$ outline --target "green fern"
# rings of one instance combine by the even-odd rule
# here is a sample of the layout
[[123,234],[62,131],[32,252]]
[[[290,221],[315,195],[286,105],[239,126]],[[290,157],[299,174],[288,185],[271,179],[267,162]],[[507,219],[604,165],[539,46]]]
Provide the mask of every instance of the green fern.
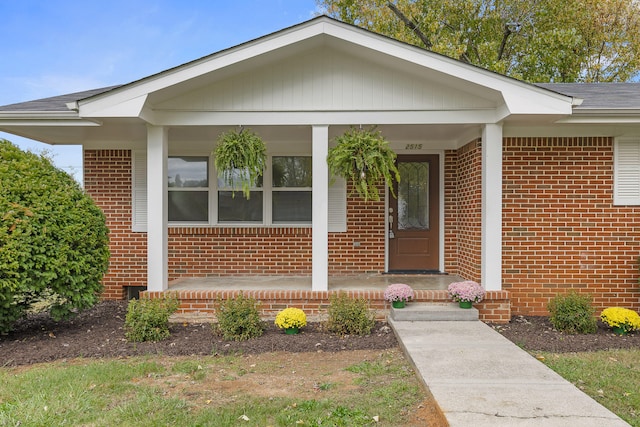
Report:
[[232,188],[232,197],[234,197],[236,188],[241,187],[243,194],[247,200],[250,198],[250,189],[258,184],[260,178],[263,174],[266,162],[266,148],[264,143],[261,138],[250,130],[242,129],[239,131],[231,131],[221,134],[217,142],[217,146],[214,151],[215,161],[215,165],[224,182]]
[[376,201],[380,199],[378,185],[383,180],[394,196],[393,181],[400,181],[400,175],[395,163],[396,155],[380,132],[373,128],[366,130],[352,128],[336,139],[337,145],[330,149],[327,157],[330,173],[335,176],[340,176],[353,183],[355,191],[366,201],[370,199]]

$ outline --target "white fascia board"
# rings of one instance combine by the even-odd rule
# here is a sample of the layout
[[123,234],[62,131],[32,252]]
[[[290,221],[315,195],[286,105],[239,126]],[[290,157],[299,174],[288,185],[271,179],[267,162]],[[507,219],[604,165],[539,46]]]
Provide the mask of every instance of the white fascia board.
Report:
[[0,127],[4,127],[14,126],[18,127],[51,126],[100,126],[102,122],[95,120],[89,120],[78,117],[77,113],[72,113],[30,112],[22,112],[18,113],[0,113]]
[[49,119],[53,120],[66,119],[79,119],[77,112],[71,111],[6,111],[4,112],[0,112],[0,120],[19,120],[42,119]]
[[618,123],[606,124],[578,124],[580,123],[569,124],[525,125],[511,124],[507,122],[503,127],[503,137],[612,137],[626,135],[636,135],[640,134],[640,126],[633,124],[622,125]]
[[506,104],[511,114],[524,115],[538,114],[545,115],[553,114],[564,115],[572,115],[573,98],[566,97],[560,100],[555,97],[553,92],[549,93],[553,96],[548,96],[540,93],[536,90],[531,91],[514,85],[512,88],[508,88],[502,92]]
[[629,123],[640,123],[640,110],[634,109],[623,110],[619,109],[613,110],[576,110],[572,116],[559,119],[556,123],[571,124],[585,124],[589,123],[598,124],[613,124],[618,123],[622,124]]
[[85,118],[98,117],[102,118],[113,117],[139,117],[145,105],[147,98],[147,94],[126,100],[113,105],[88,104],[80,106],[79,113],[80,116]]
[[311,123],[325,123],[333,125],[384,124],[480,124],[496,122],[495,109],[481,110],[429,111],[331,111],[327,112],[285,111],[275,112],[265,111],[219,112],[195,111],[155,111],[153,117],[159,123],[166,126],[221,125],[237,124],[242,125],[307,125]]

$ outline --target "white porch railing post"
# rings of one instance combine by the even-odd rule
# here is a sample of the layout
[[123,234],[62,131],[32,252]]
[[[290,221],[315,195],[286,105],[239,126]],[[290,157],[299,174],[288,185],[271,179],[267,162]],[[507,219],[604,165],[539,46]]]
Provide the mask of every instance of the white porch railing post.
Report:
[[168,148],[168,129],[164,127],[147,125],[147,202],[148,206],[147,233],[147,291],[165,291],[168,287],[168,229],[167,196],[167,170]]
[[502,290],[502,142],[502,124],[485,124],[482,133],[482,216],[481,259],[481,279],[483,286],[486,290]]
[[326,160],[328,152],[328,126],[324,125],[312,127],[312,165],[313,169],[312,198],[312,291],[328,291],[328,210],[329,188],[328,166]]

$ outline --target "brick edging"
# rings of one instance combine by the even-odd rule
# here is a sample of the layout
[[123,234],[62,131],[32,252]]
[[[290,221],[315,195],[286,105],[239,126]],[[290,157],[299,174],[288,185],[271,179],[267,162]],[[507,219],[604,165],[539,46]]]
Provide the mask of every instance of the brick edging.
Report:
[[[390,303],[384,300],[384,290],[317,291],[307,290],[182,290],[174,292],[181,302],[178,313],[182,315],[192,315],[197,318],[213,320],[215,316],[215,303],[220,299],[228,299],[237,297],[241,293],[246,297],[253,298],[260,302],[260,314],[266,318],[273,318],[281,310],[288,307],[296,307],[304,310],[307,315],[314,316],[325,314],[329,304],[330,296],[343,292],[352,298],[363,298],[369,300],[371,309],[375,310],[379,319],[384,319],[390,308]],[[480,320],[495,323],[506,323],[510,321],[511,311],[508,291],[488,291],[484,300],[474,305],[480,311]],[[446,290],[414,290],[414,302],[449,302],[450,300]],[[143,292],[140,296],[148,298],[160,298],[165,292]]]

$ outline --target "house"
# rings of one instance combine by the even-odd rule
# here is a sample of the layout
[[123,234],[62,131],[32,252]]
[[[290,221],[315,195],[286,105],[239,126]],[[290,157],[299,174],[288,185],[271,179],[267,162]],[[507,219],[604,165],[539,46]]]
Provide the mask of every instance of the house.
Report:
[[[0,107],[0,130],[52,144],[82,144],[85,189],[107,213],[112,256],[105,282],[105,298],[124,298],[126,286],[147,286],[150,295],[167,290],[170,283],[180,277],[241,276],[311,276],[311,288],[297,299],[327,294],[328,277],[401,271],[449,273],[480,282],[489,293],[481,308],[483,319],[505,321],[512,314],[545,314],[549,298],[573,288],[593,295],[597,309],[613,305],[640,309],[637,260],[640,252],[640,84],[527,84],[322,16],[128,84]],[[366,202],[352,195],[345,181],[329,179],[326,157],[334,138],[354,126],[377,126],[397,154],[405,185],[422,189],[399,203],[386,191],[379,202]],[[252,198],[232,197],[230,189],[217,179],[211,154],[220,133],[241,127],[250,128],[266,141],[269,161],[262,185],[252,190]],[[312,175],[311,182],[274,180],[272,170],[285,167]],[[206,295],[194,292],[186,309],[207,308]],[[446,291],[424,292],[420,299],[446,299]]]

